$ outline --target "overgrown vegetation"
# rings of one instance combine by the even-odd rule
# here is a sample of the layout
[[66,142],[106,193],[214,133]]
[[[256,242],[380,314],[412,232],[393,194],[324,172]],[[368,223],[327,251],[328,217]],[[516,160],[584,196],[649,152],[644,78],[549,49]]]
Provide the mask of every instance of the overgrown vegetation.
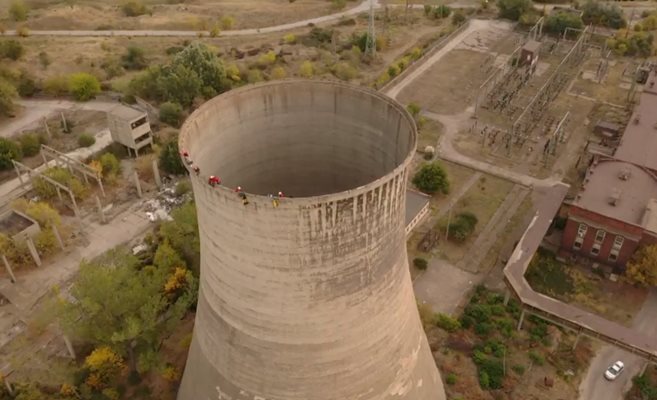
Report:
[[649,246],[645,246],[639,249],[633,258],[627,265],[626,276],[632,283],[646,287],[652,287],[657,286],[657,245],[651,245]]
[[203,43],[194,43],[189,45],[175,55],[170,64],[151,67],[130,82],[130,93],[148,99],[163,102],[170,102],[179,104],[183,107],[190,107],[196,99],[208,99],[231,88],[231,82],[227,77],[222,61]]
[[556,13],[552,14],[546,18],[545,23],[545,27],[546,31],[556,34],[563,34],[567,28],[580,29],[584,26],[581,18],[579,15],[569,12],[561,11]]
[[[0,170],[7,170],[13,168],[12,159],[18,161],[22,160],[23,154],[20,145],[12,140],[5,138],[0,137]],[[0,89],[1,91],[1,84]]]
[[412,182],[417,188],[423,192],[430,194],[438,193],[447,194],[449,193],[450,185],[447,175],[443,167],[437,162],[425,163],[414,176]]
[[499,17],[509,19],[514,21],[518,21],[522,15],[533,9],[533,5],[531,0],[497,0],[497,4],[499,11]]
[[459,213],[450,221],[445,224],[444,228],[447,228],[447,223],[449,224],[448,233],[448,239],[458,242],[463,242],[469,238],[474,232],[479,219],[473,213],[465,211]]
[[160,153],[159,161],[159,165],[162,170],[170,174],[179,175],[184,174],[186,170],[182,162],[178,145],[178,141],[174,139],[164,144],[164,145]]
[[590,0],[583,5],[581,9],[583,13],[582,18],[585,25],[591,24],[609,27],[609,28],[618,29],[623,28],[627,26],[627,22],[624,17],[622,10],[616,4],[608,4],[596,1]]
[[557,261],[554,254],[546,250],[539,248],[535,256],[530,263],[525,276],[527,280],[534,289],[540,292],[553,296],[565,295],[574,292],[574,283],[570,275],[567,273],[566,268],[563,264]]

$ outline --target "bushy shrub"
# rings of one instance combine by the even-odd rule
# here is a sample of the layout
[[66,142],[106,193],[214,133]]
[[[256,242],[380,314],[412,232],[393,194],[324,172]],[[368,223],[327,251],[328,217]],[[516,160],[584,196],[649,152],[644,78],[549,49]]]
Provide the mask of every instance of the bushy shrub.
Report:
[[537,365],[541,366],[545,364],[545,360],[543,356],[541,354],[534,350],[530,350],[528,354],[529,358],[533,362]]
[[53,96],[61,96],[67,94],[69,90],[69,82],[67,77],[63,76],[55,76],[45,80],[43,83],[43,89],[46,94]]
[[79,135],[77,141],[79,146],[82,147],[89,147],[96,143],[95,142],[95,137],[89,134],[84,133]]
[[452,11],[451,8],[445,5],[437,5],[433,10],[433,17],[437,19],[448,18]]
[[581,18],[578,15],[568,12],[561,11],[550,15],[545,21],[545,29],[549,32],[557,34],[563,34],[567,28],[580,29],[584,26]]
[[179,127],[182,121],[183,116],[183,112],[182,108],[179,104],[171,102],[166,102],[161,104],[159,110],[159,119],[163,122],[174,127]]
[[452,373],[449,373],[446,377],[446,383],[449,385],[453,385],[457,382],[457,378],[456,374]]
[[221,19],[221,28],[224,30],[229,30],[233,28],[235,23],[235,19],[233,17],[229,16],[223,16]]
[[449,194],[449,187],[450,187],[446,172],[438,162],[431,162],[423,165],[420,169],[414,176],[412,182],[419,190],[428,194],[433,194],[439,192],[445,194]]
[[96,77],[87,73],[74,73],[69,78],[69,91],[76,100],[83,101],[87,101],[95,97],[101,90],[100,83]]
[[346,62],[341,62],[336,65],[335,70],[335,76],[342,80],[347,81],[354,79],[358,76],[358,70],[348,63]]
[[12,20],[19,22],[27,19],[29,12],[29,8],[23,0],[13,0],[10,5],[9,10],[9,14]]
[[264,80],[264,77],[261,71],[257,69],[250,69],[247,74],[247,81],[250,83],[255,83],[260,82]]
[[41,144],[40,137],[33,133],[29,133],[23,135],[19,137],[19,141],[23,155],[23,156],[28,157],[34,156],[39,153]]
[[515,21],[519,20],[520,16],[524,14],[533,8],[532,1],[530,0],[497,0],[497,5],[499,10],[499,14],[501,18],[509,19]]
[[21,161],[23,156],[20,145],[12,140],[5,138],[0,137],[0,170],[5,170],[9,169],[13,167],[11,160]]
[[460,212],[449,224],[449,238],[453,240],[458,242],[462,242],[472,235],[475,229],[476,225],[478,221],[477,217],[473,213],[467,212]]
[[278,67],[274,67],[271,72],[271,78],[274,79],[284,79],[287,75],[287,74],[284,68],[280,66],[276,66]]
[[623,28],[627,26],[627,22],[624,17],[622,10],[617,5],[607,5],[601,2],[588,0],[582,8],[582,19],[585,24],[601,25],[615,29]]
[[277,58],[276,54],[274,51],[270,51],[266,53],[261,55],[258,59],[258,64],[263,67],[265,67],[271,65],[275,63]]
[[525,371],[525,367],[523,365],[515,364],[511,366],[511,369],[518,375],[523,375]]
[[24,49],[22,44],[16,40],[12,39],[9,39],[0,41],[0,59],[7,58],[13,60],[18,60],[24,53]]
[[147,65],[147,61],[145,57],[145,53],[143,49],[139,47],[135,46],[129,46],[126,50],[126,52],[121,58],[123,68],[130,70],[137,70],[145,68]]
[[311,78],[314,74],[314,67],[313,63],[307,60],[300,65],[299,70],[299,75],[305,78]]
[[147,13],[148,11],[147,7],[144,4],[137,0],[127,0],[122,3],[121,9],[125,16],[132,17],[139,16]]
[[452,18],[452,24],[456,26],[458,26],[465,22],[466,18],[462,11],[457,11],[453,13]]
[[427,260],[423,258],[418,257],[413,259],[413,264],[417,269],[422,270],[426,270],[428,266],[428,264]]
[[448,315],[441,313],[437,313],[435,322],[438,327],[446,331],[451,333],[455,332],[461,328],[461,324],[457,319],[453,318]]
[[162,170],[168,173],[176,175],[182,174],[186,172],[186,170],[182,162],[178,147],[178,143],[175,139],[168,142],[164,145],[160,154],[159,161],[159,165]]
[[104,177],[117,176],[121,170],[121,166],[120,162],[114,154],[110,153],[104,153],[99,159],[102,168],[102,172]]

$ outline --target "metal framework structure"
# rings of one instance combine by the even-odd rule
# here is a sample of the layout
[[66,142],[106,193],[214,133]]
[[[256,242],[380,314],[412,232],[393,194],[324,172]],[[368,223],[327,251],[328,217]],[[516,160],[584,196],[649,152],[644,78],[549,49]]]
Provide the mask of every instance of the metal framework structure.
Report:
[[588,34],[589,27],[586,27],[573,46],[547,80],[513,123],[509,133],[507,140],[517,139],[521,136],[525,136],[535,128],[549,105],[557,96],[566,83],[572,78],[572,68],[581,62],[585,53],[585,47],[588,40]]
[[41,155],[45,165],[47,165],[52,159],[57,167],[66,167],[71,173],[75,171],[81,174],[86,183],[89,184],[89,178],[94,179],[97,183],[100,189],[102,196],[106,197],[100,173],[89,166],[83,163],[78,160],[45,145],[41,145]]

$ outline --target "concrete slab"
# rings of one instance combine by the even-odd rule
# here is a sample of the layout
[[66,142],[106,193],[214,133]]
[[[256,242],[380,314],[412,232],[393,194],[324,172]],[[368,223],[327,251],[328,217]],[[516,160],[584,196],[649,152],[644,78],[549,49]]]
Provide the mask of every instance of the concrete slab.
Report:
[[429,263],[427,270],[415,280],[414,285],[415,294],[418,301],[430,304],[434,312],[439,312],[447,314],[453,314],[464,299],[469,290],[476,282],[475,275],[460,269],[443,260],[435,259],[431,259]]

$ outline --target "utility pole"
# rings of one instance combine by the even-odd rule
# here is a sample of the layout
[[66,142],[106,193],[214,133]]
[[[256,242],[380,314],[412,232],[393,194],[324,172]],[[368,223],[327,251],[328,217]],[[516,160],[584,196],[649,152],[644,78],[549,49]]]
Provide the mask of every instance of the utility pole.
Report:
[[368,31],[366,41],[366,45],[365,54],[373,57],[376,53],[376,40],[374,14],[374,7],[373,0],[370,0],[369,23],[368,27]]
[[452,207],[450,207],[448,214],[448,219],[446,229],[446,235],[445,239],[448,240],[449,236],[449,233],[451,221],[452,211]]

